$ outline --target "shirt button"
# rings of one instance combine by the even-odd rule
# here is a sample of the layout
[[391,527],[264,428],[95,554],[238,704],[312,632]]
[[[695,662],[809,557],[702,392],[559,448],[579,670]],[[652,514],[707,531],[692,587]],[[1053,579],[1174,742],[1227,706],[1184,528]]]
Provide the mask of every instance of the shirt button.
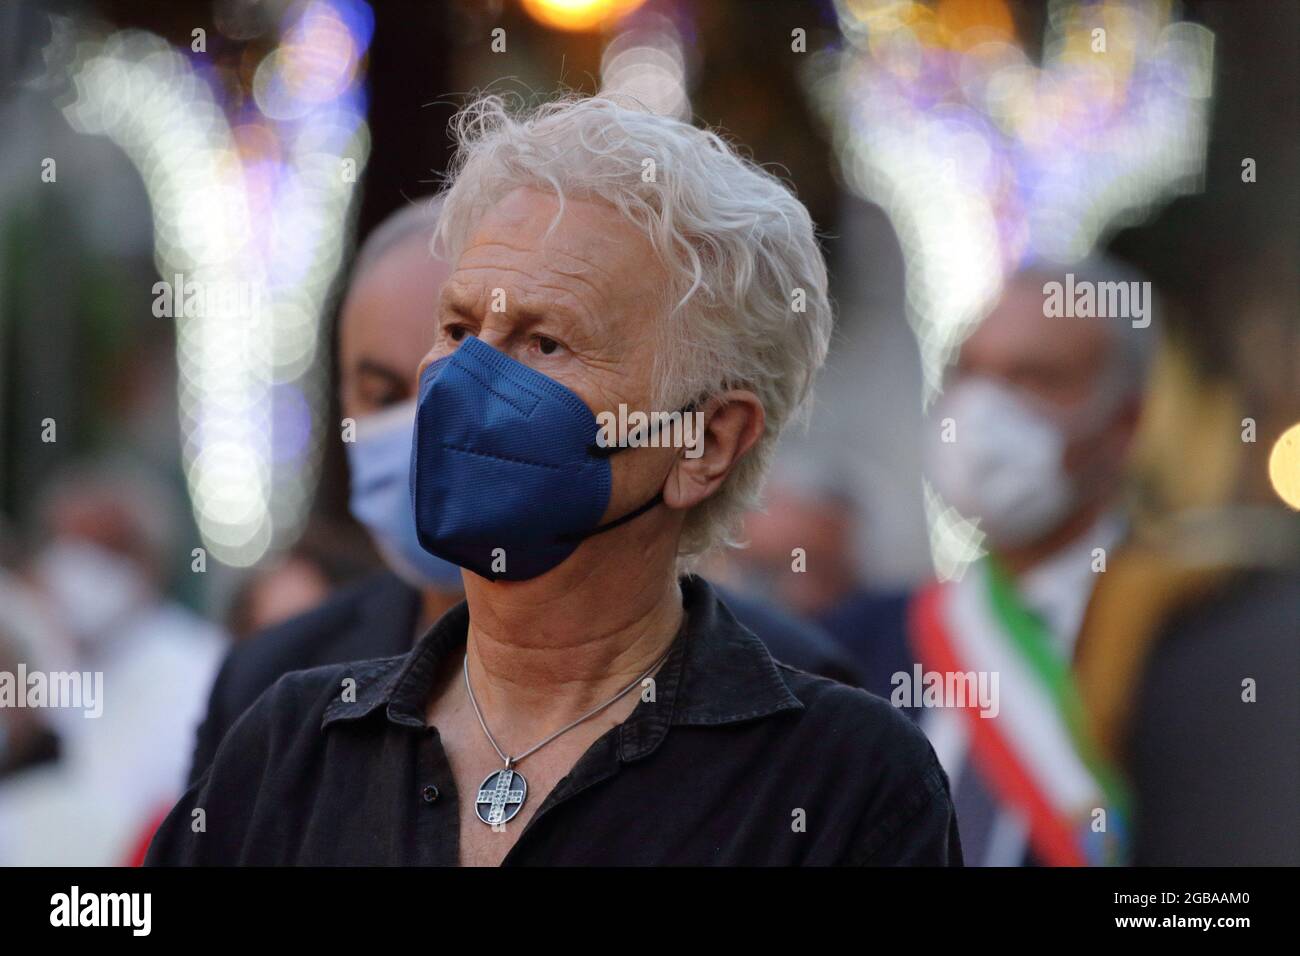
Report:
[[428,804],[433,804],[438,798],[440,794],[437,787],[433,785],[428,785],[423,788],[422,793],[423,800]]

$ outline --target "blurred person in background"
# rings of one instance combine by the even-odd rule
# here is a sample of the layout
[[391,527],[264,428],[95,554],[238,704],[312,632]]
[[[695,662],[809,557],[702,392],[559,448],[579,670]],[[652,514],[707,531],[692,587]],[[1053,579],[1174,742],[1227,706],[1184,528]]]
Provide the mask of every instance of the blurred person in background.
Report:
[[[37,604],[30,588],[16,576],[0,567],[0,675],[11,675],[16,679],[21,667],[37,670],[44,668],[39,649],[54,644],[48,621]],[[6,777],[32,767],[54,761],[58,755],[58,737],[49,714],[44,710],[32,707],[17,706],[0,691],[0,788]],[[0,845],[0,862],[10,855]]]
[[[350,510],[367,529],[388,569],[343,590],[314,611],[289,620],[233,650],[220,671],[198,737],[191,769],[192,780],[208,765],[233,721],[284,673],[322,665],[406,653],[415,639],[464,596],[460,567],[428,553],[418,542],[408,487],[418,362],[427,349],[439,292],[451,269],[429,251],[442,201],[425,200],[396,212],[372,232],[358,252],[339,325],[340,402],[344,416],[356,422],[356,441],[346,444],[351,478]],[[856,669],[826,635],[760,600],[743,596],[733,607],[738,617],[761,636],[780,659],[847,683],[859,683]]]
[[763,507],[746,515],[744,529],[745,546],[728,553],[728,567],[721,571],[737,593],[764,596],[808,620],[831,636],[853,663],[859,687],[888,698],[893,674],[912,665],[904,627],[908,595],[905,591],[887,592],[871,590],[864,581],[856,553],[861,515],[856,485],[846,466],[801,448],[779,448],[773,477],[765,487]]
[[63,707],[47,711],[61,748],[57,761],[11,776],[0,789],[0,850],[11,863],[106,865],[125,863],[141,831],[182,789],[193,735],[227,640],[220,630],[170,598],[165,591],[175,527],[167,491],[146,475],[113,466],[85,468],[56,480],[42,505],[35,540],[42,543],[25,568],[34,598],[48,619],[47,646],[30,649],[43,671],[102,673],[102,713],[90,719],[80,709]]
[[1165,363],[1160,401],[1152,415],[1164,447],[1149,449],[1164,465],[1163,473],[1150,476],[1160,518],[1107,570],[1090,611],[1102,653],[1093,654],[1090,705],[1105,748],[1120,754],[1133,784],[1135,864],[1175,866],[1300,865],[1300,513],[1300,312],[1293,239],[1263,249],[1243,250],[1238,261],[1216,267],[1204,297],[1187,305],[1199,317],[1214,317],[1230,330],[1217,353],[1217,373],[1192,367],[1184,350]]
[[239,642],[309,611],[323,603],[330,595],[331,583],[323,569],[308,557],[291,549],[288,553],[258,567],[237,589],[226,617],[226,625],[233,640]]
[[297,541],[282,554],[261,563],[236,589],[226,613],[226,626],[233,640],[239,642],[277,626],[319,607],[338,589],[353,585],[360,579],[374,574],[377,563],[371,545],[359,530],[321,515],[313,515]]
[[[1128,523],[1121,492],[1126,465],[1139,422],[1157,334],[1147,288],[1145,317],[1047,317],[1050,283],[1091,282],[1139,281],[1120,265],[1099,260],[1064,269],[1031,267],[1008,279],[997,302],[964,341],[929,418],[924,444],[926,476],[946,504],[977,524],[989,553],[958,580],[924,588],[909,607],[911,637],[920,668],[945,680],[951,675],[984,675],[993,697],[970,707],[949,699],[920,718],[951,778],[968,861],[973,865],[1118,863],[1126,858],[1130,809],[1113,756],[1100,751],[1082,707],[1072,665],[1087,648],[1084,620],[1096,584],[1126,535]],[[914,675],[904,675],[901,697],[920,692]]]
[[[247,622],[251,637],[232,650],[220,670],[195,744],[190,779],[196,778],[210,763],[223,737],[238,717],[284,673],[317,666],[408,653],[416,637],[463,597],[460,567],[425,552],[418,543],[409,493],[411,444],[415,421],[417,365],[428,347],[439,292],[451,269],[428,249],[437,223],[438,208],[426,200],[403,209],[375,228],[358,253],[338,326],[339,397],[343,416],[355,422],[355,440],[346,443],[350,476],[350,511],[368,532],[387,568],[336,592],[317,607],[257,634],[258,617]],[[302,592],[295,580],[277,576],[263,583],[256,591],[278,601],[274,588],[289,583]],[[328,585],[322,573],[297,576],[313,592]],[[298,557],[306,573],[311,563]]]

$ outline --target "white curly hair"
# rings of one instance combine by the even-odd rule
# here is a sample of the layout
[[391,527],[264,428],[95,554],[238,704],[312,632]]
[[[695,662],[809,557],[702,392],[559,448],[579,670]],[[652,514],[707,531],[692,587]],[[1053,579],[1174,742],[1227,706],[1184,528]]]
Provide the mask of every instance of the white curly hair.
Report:
[[459,146],[450,170],[434,250],[454,263],[485,212],[518,187],[541,189],[559,197],[561,217],[566,197],[607,202],[645,233],[669,275],[653,370],[657,408],[672,408],[737,387],[755,392],[766,413],[766,431],[715,494],[688,514],[678,552],[688,560],[718,546],[735,545],[740,516],[756,504],[778,435],[790,421],[805,418],[816,373],[826,359],[833,323],[825,263],[809,213],[784,183],[742,156],[714,132],[603,97],[559,99],[531,109],[512,108],[500,95],[486,95],[471,102],[451,122]]

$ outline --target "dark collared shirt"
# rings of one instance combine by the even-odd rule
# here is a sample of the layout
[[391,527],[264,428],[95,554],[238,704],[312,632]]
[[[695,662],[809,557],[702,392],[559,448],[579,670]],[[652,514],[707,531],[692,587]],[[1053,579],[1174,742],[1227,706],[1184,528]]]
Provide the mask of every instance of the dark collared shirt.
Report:
[[[742,627],[703,580],[682,580],[686,621],[655,680],[654,701],[641,700],[626,721],[599,737],[546,797],[503,862],[507,865],[702,865],[958,864],[962,856],[946,778],[921,731],[879,697],[774,662],[760,641]],[[454,607],[404,656],[296,672],[284,676],[237,721],[209,766],[163,822],[147,855],[149,864],[336,864],[455,865],[459,857],[459,794],[436,729],[426,724],[425,713],[438,665],[447,655],[460,655],[468,630],[467,606]]]
[[[324,604],[236,644],[229,652],[212,686],[206,714],[198,729],[189,778],[192,784],[215,757],[216,749],[237,718],[281,676],[291,671],[405,653],[411,648],[420,609],[421,594],[388,571],[370,576],[333,594]],[[804,670],[856,686],[864,686],[861,674],[851,658],[832,637],[811,623],[747,595],[726,594],[724,600],[740,622],[762,640],[774,658]],[[887,679],[880,684],[888,694]]]

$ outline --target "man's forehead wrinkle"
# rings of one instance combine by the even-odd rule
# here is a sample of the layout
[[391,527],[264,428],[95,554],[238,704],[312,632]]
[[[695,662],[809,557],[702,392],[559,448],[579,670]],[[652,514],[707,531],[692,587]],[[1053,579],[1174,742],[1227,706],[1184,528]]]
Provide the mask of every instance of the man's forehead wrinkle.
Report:
[[519,240],[511,241],[518,232],[513,232],[504,237],[496,238],[484,237],[481,233],[470,241],[460,256],[462,260],[468,256],[485,251],[493,251],[497,249],[503,249],[515,253],[528,253],[534,251],[534,245]]
[[565,250],[554,250],[561,261],[547,260],[547,271],[553,275],[579,283],[588,288],[595,294],[598,307],[602,308],[611,303],[638,298],[649,273],[640,266],[642,259],[621,255],[612,266],[606,264],[611,244],[592,244],[589,257],[585,248],[581,254]]
[[453,301],[463,298],[482,299],[491,287],[499,287],[506,276],[517,277],[518,286],[507,296],[529,311],[544,312],[551,306],[565,307],[563,302],[557,303],[542,300],[537,293],[544,291],[557,293],[568,303],[567,310],[579,309],[583,315],[593,318],[597,309],[622,296],[623,286],[613,280],[609,273],[601,271],[600,278],[610,277],[611,281],[607,284],[579,271],[559,270],[549,265],[533,270],[512,264],[496,263],[461,264],[455,277],[446,286]]
[[457,275],[462,283],[477,288],[482,284],[481,280],[473,277],[479,274],[486,273],[512,274],[534,279],[533,271],[516,263],[498,262],[466,263],[462,261],[457,270]]
[[[584,312],[590,312],[592,303],[598,306],[606,305],[617,297],[618,287],[616,283],[611,283],[607,286],[595,282],[587,276],[580,274],[557,272],[552,270],[553,276],[540,278],[535,288],[542,290],[555,291],[578,302]],[[582,289],[589,290],[593,297],[590,303],[570,284],[576,284]]]
[[[544,316],[548,314],[560,313],[577,321],[585,328],[595,321],[596,313],[586,301],[571,289],[545,282],[540,282],[528,290],[522,290],[516,294],[516,305],[519,311],[533,315]],[[538,295],[542,292],[559,292],[558,298],[547,295]]]
[[501,264],[489,261],[480,265],[475,264],[480,254],[491,253],[504,249],[508,252],[527,255],[536,253],[544,256],[547,268],[563,275],[581,276],[593,271],[611,279],[616,278],[616,273],[601,262],[607,254],[608,246],[584,231],[580,248],[563,248],[554,240],[544,241],[540,246],[494,239],[472,244],[461,257],[462,268],[477,267],[494,268]]
[[485,298],[487,290],[482,284],[470,282],[457,275],[453,275],[444,285],[440,300],[443,306],[457,311],[473,310],[475,306]]
[[[539,316],[561,314],[572,317],[586,326],[595,321],[596,311],[572,289],[560,284],[534,280],[528,273],[519,272],[529,278],[506,296],[506,310],[508,314]],[[448,282],[444,288],[443,297],[444,306],[453,311],[477,314],[490,298],[492,285],[462,277]],[[487,271],[496,272],[494,268],[484,266],[467,272]],[[541,295],[542,292],[560,295]]]
[[566,267],[564,263],[554,263],[550,266],[558,273],[566,275],[584,275],[592,270],[608,278],[615,278],[615,271],[602,264],[601,259],[608,254],[609,245],[596,241],[594,236],[585,236],[587,241],[581,250],[573,250],[558,248],[550,248],[546,250],[548,254],[570,260],[576,264],[575,268]]

